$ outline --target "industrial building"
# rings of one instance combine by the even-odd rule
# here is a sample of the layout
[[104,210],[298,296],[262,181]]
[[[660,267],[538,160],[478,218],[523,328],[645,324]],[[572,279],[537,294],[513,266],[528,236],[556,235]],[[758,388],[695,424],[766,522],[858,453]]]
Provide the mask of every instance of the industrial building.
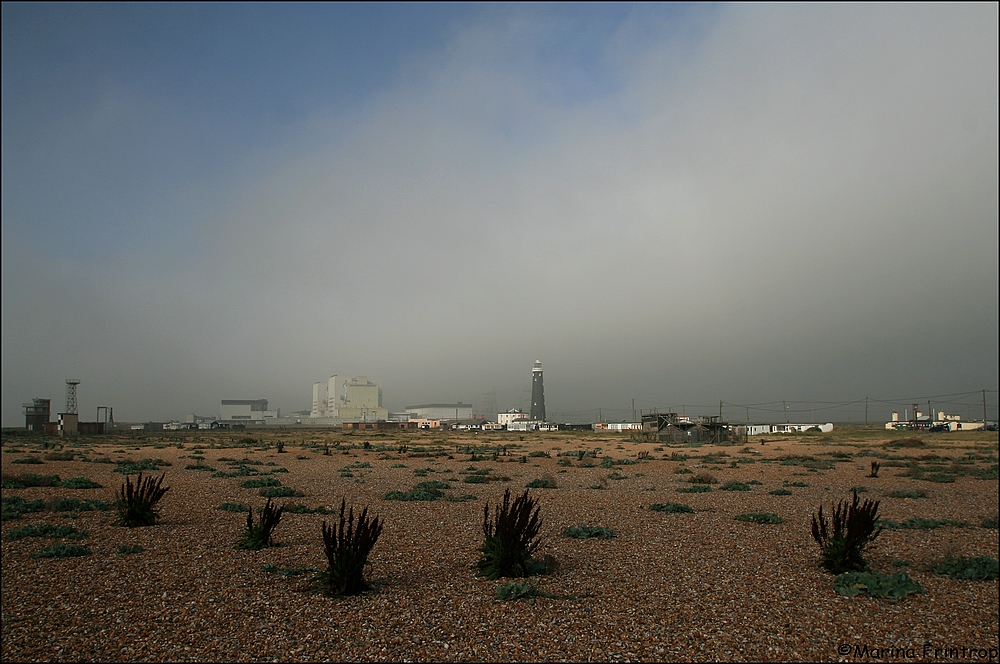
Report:
[[51,399],[46,399],[34,398],[31,403],[24,403],[25,426],[28,431],[33,431],[44,432],[51,417]]
[[406,406],[405,410],[408,415],[410,420],[418,419],[429,420],[468,420],[473,419],[472,404],[459,403],[452,403],[424,404],[411,406]]
[[236,400],[221,400],[220,421],[228,423],[251,424],[264,424],[277,419],[281,417],[280,410],[268,410],[268,399],[242,400]]
[[364,376],[357,376],[345,378],[332,375],[325,384],[321,382],[314,383],[312,391],[312,404],[308,415],[310,419],[317,423],[333,424],[337,422],[369,422],[387,420],[389,416],[388,409],[384,407],[381,387]]

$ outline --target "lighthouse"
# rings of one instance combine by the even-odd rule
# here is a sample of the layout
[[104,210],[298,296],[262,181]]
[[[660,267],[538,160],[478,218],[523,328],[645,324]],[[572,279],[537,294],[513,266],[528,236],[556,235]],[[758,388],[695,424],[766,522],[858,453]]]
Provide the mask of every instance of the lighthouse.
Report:
[[546,418],[543,383],[543,373],[540,360],[535,360],[532,372],[532,391],[531,400],[530,419],[534,421],[544,421]]

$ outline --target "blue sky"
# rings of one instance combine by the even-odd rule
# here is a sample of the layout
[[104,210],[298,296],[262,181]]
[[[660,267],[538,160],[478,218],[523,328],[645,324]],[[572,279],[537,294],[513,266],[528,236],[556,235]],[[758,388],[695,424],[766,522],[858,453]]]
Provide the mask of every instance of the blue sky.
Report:
[[81,409],[111,403],[122,420],[214,413],[223,398],[266,398],[286,411],[308,408],[311,384],[333,374],[370,374],[381,381],[391,408],[417,402],[471,400],[496,387],[501,407],[520,405],[534,358],[544,360],[551,411],[622,408],[634,398],[647,405],[935,394],[997,385],[997,6],[538,5],[4,4],[2,66],[3,424],[20,423],[20,403],[38,395],[61,401],[63,378],[81,377]]

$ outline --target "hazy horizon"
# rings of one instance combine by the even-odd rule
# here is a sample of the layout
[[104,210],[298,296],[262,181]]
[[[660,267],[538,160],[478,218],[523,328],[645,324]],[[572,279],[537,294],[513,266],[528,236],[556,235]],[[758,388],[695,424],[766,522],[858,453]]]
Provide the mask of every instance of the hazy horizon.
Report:
[[109,405],[120,422],[218,414],[221,399],[265,399],[285,413],[310,408],[312,384],[333,375],[367,375],[381,385],[390,412],[417,403],[465,401],[482,413],[493,390],[500,410],[525,406],[533,360],[542,360],[549,414],[642,410],[687,407],[711,415],[721,398],[736,420],[737,405],[795,402],[797,414],[818,414],[814,404],[872,399],[908,401],[946,395],[975,416],[976,392],[985,388],[994,414],[998,381],[998,5],[777,5],[39,4],[2,4],[2,426],[24,426],[21,404],[39,396],[63,409],[66,378],[78,378],[82,419]]

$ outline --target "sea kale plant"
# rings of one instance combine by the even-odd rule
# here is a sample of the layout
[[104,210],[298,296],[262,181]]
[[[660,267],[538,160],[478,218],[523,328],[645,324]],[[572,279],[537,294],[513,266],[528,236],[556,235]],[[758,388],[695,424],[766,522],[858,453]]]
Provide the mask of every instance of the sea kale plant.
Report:
[[275,507],[269,497],[260,514],[255,524],[253,510],[248,511],[245,531],[237,546],[242,549],[259,550],[271,545],[273,532],[280,522],[284,507]]
[[377,516],[369,519],[366,506],[361,512],[356,522],[352,506],[345,516],[346,500],[342,499],[338,523],[328,527],[324,519],[322,526],[322,533],[328,565],[328,569],[316,576],[316,581],[323,590],[332,595],[354,595],[365,591],[369,587],[362,578],[369,554],[377,542],[384,524]]
[[864,571],[868,568],[863,556],[865,549],[871,545],[883,529],[877,526],[879,501],[867,499],[859,505],[858,493],[854,492],[852,502],[840,501],[834,509],[832,520],[832,527],[820,506],[818,514],[812,514],[812,536],[822,549],[821,565],[831,573],[838,575],[849,572]]
[[117,524],[131,528],[135,527],[154,526],[159,516],[159,512],[156,505],[170,487],[161,487],[166,473],[157,478],[150,476],[144,478],[140,471],[133,486],[129,476],[116,495]]
[[530,498],[528,490],[511,502],[510,490],[506,489],[501,504],[496,505],[491,519],[489,502],[484,505],[483,530],[485,538],[480,548],[481,556],[477,564],[480,575],[492,580],[504,577],[524,577],[545,571],[544,563],[532,560],[532,555],[541,542],[537,537],[541,524],[539,517],[540,508],[537,499]]

